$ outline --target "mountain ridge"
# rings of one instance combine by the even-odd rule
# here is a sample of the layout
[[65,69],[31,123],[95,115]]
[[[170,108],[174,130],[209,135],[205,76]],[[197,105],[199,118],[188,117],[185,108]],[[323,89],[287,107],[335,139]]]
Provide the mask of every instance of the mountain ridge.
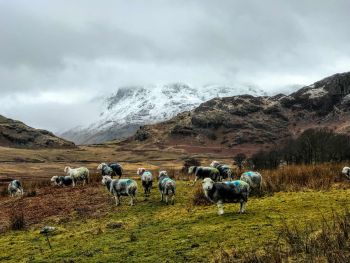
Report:
[[183,148],[191,152],[191,148],[201,149],[201,145],[218,150],[226,150],[230,152],[240,151],[243,147],[248,147],[252,153],[258,149],[273,147],[283,141],[299,134],[307,128],[325,127],[340,133],[350,134],[350,72],[336,74],[316,82],[288,95],[280,94],[273,96],[259,96],[243,95],[220,98],[214,98],[201,104],[193,110],[181,113],[169,120],[158,124],[142,126],[130,140],[140,141],[146,144],[157,144],[163,147],[170,146]]

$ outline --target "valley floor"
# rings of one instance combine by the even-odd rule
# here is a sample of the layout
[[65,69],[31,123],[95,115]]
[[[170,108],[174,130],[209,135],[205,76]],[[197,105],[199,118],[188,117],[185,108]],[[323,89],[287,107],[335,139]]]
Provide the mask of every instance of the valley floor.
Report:
[[[32,223],[27,230],[1,233],[0,240],[1,247],[0,262],[208,262],[222,249],[229,251],[247,251],[277,239],[280,227],[283,221],[300,226],[311,223],[316,227],[321,223],[323,217],[328,218],[332,217],[334,212],[342,212],[349,207],[350,190],[310,191],[276,193],[272,196],[258,198],[254,197],[249,200],[247,213],[242,215],[238,214],[238,204],[225,205],[225,215],[217,216],[216,206],[193,206],[191,200],[194,190],[186,181],[178,181],[176,204],[168,206],[160,202],[158,190],[154,187],[150,198],[146,201],[140,193],[136,206],[130,207],[125,197],[122,206],[116,207],[113,200],[102,186],[97,184],[73,190],[69,188],[55,189],[50,192],[46,188],[35,197],[25,197],[22,201],[27,203],[23,210],[35,203],[39,219],[42,215],[45,220]],[[44,237],[39,234],[39,229],[45,225],[57,227],[56,234],[49,238],[53,249],[50,250]],[[56,202],[51,204],[53,210],[62,209],[63,213],[55,213],[50,216],[40,214],[41,209],[48,206],[55,198]],[[3,197],[0,201],[0,207],[6,207],[6,203],[15,201]],[[68,207],[72,208],[70,212],[63,210]]]

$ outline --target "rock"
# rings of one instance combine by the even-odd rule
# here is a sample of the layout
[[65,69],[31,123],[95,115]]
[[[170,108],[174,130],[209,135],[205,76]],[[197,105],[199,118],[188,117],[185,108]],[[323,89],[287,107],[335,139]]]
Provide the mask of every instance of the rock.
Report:
[[123,223],[121,222],[111,222],[107,224],[106,227],[110,229],[116,229],[121,228],[123,227]]

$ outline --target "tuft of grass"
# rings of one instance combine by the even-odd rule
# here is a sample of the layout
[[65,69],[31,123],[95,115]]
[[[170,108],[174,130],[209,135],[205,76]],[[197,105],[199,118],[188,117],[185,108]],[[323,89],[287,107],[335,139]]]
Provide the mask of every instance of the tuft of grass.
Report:
[[228,252],[221,248],[213,257],[213,262],[218,263],[229,263],[233,262],[250,263],[288,262],[350,262],[350,212],[347,210],[341,214],[337,213],[333,213],[333,218],[329,219],[323,217],[321,221],[321,227],[315,230],[315,224],[310,223],[300,228],[295,222],[291,225],[284,222],[279,231],[280,233],[277,239],[271,243],[267,243],[262,247],[254,250],[238,252],[235,250]]
[[195,187],[194,192],[193,190],[192,204],[198,206],[206,206],[212,204],[206,197],[202,188],[202,186],[197,184]]

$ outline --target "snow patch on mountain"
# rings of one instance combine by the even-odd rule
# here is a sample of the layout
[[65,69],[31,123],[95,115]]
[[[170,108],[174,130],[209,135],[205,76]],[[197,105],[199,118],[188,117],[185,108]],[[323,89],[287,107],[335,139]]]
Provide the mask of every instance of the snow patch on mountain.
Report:
[[264,91],[252,85],[238,85],[232,86],[212,85],[196,88],[183,83],[174,83],[170,84],[156,86],[152,85],[146,86],[133,86],[121,87],[112,95],[102,100],[101,106],[102,110],[98,120],[94,121],[89,125],[76,127],[61,134],[63,138],[69,139],[79,144],[83,144],[100,143],[105,141],[129,136],[133,134],[140,125],[151,124],[167,120],[182,112],[191,110],[204,102],[216,97],[225,97],[243,94],[248,94],[256,96],[267,95]]

